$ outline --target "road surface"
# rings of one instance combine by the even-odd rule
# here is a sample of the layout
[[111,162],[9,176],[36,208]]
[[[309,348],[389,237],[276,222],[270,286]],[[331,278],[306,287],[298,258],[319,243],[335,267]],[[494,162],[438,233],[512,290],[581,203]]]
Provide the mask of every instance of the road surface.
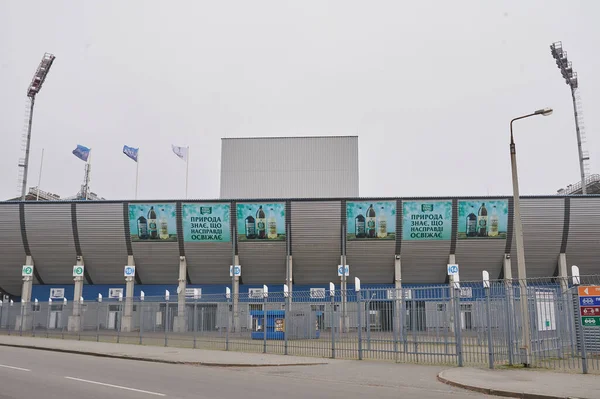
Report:
[[0,399],[67,398],[105,399],[111,397],[128,399],[145,398],[176,398],[221,399],[227,398],[262,399],[270,397],[289,399],[322,398],[341,398],[346,399],[372,397],[380,399],[391,398],[417,398],[421,399],[448,398],[488,398],[483,395],[468,392],[445,385],[436,381],[436,375],[442,368],[403,364],[349,361],[339,361],[328,365],[277,367],[252,367],[234,368],[178,365],[104,358],[91,356],[26,349],[2,347],[0,351]]

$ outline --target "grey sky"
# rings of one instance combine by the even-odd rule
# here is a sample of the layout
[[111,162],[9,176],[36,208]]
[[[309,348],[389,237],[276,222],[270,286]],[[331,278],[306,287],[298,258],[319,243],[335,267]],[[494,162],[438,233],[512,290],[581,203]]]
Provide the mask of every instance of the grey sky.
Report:
[[600,56],[597,52],[599,2],[590,1],[550,1],[294,1],[42,1],[0,0],[0,199],[15,196],[27,86],[44,52],[53,52],[57,58],[35,105],[29,186],[37,185],[41,149],[45,148],[42,188],[66,197],[79,191],[85,165],[71,154],[77,143],[92,147],[92,191],[111,199],[134,198],[135,163],[121,153],[123,144],[140,147],[140,198],[184,197],[185,164],[172,153],[169,145],[190,145],[190,198],[217,198],[219,193],[220,138],[240,136],[359,135],[361,196],[495,195],[511,193],[508,122],[511,118],[547,106],[555,108],[554,116],[528,119],[515,125],[522,194],[550,194],[580,178],[570,93],[552,59],[548,45],[561,39],[580,79],[592,173],[600,171],[600,116]]

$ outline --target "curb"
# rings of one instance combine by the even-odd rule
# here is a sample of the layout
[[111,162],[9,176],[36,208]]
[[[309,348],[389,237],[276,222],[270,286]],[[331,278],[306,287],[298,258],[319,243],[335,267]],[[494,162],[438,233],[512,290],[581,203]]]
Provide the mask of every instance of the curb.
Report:
[[179,361],[148,358],[141,357],[103,353],[55,348],[24,345],[10,344],[0,343],[0,347],[8,347],[28,349],[47,351],[62,353],[118,359],[149,362],[168,364],[199,366],[219,367],[230,368],[238,368],[281,367],[304,366],[314,366],[325,365],[329,363],[291,363],[269,364],[250,364],[246,363],[242,364],[234,363],[191,362]]
[[499,390],[474,386],[460,383],[446,379],[441,375],[445,372],[441,371],[437,376],[437,380],[447,385],[471,391],[489,395],[525,399],[586,399],[584,398],[577,398],[569,396],[557,396],[522,392],[518,392],[503,390]]

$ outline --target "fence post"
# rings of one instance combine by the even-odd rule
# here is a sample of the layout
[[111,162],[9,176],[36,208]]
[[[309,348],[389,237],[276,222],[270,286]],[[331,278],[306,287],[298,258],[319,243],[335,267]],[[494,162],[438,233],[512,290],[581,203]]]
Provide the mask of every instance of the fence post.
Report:
[[577,294],[575,297],[577,302],[574,307],[576,311],[576,323],[579,324],[575,328],[578,333],[579,339],[581,343],[582,370],[583,374],[588,374],[587,353],[585,339],[585,334],[581,316],[579,309],[580,299],[578,289],[578,285],[573,286],[577,289]]
[[357,291],[356,293],[357,297],[357,313],[358,335],[358,356],[359,360],[363,360],[362,345],[362,322],[361,317],[362,309],[362,295],[361,291]]
[[[35,309],[32,309],[32,336],[35,337],[35,314],[36,312],[34,311]],[[39,305],[36,298],[36,309],[39,306]]]
[[96,323],[96,341],[99,342],[100,325],[100,321],[101,303],[101,296],[98,297],[97,307],[96,314],[97,312]]
[[196,349],[197,345],[197,329],[198,325],[197,314],[197,304],[198,296],[195,291],[194,300],[194,310],[192,320],[193,318],[193,329],[194,333],[193,342],[193,348]]
[[486,302],[487,320],[487,336],[488,342],[489,364],[489,368],[492,369],[494,368],[494,355],[492,342],[491,323],[492,318],[491,317],[491,306],[490,308],[491,300],[491,291],[490,293],[491,288],[488,280],[488,286],[489,287],[485,288],[487,296]]
[[164,332],[165,332],[164,339],[164,346],[167,347],[168,345],[168,340],[169,320],[169,294],[167,290],[167,293],[165,297],[165,304],[166,306],[165,315]]
[[140,308],[140,328],[139,339],[139,343],[141,346],[143,341],[144,321],[144,296],[140,296],[140,300],[139,304]]
[[52,299],[50,298],[49,297],[48,304],[47,320],[46,327],[46,338],[50,337],[49,336],[50,323],[50,319],[52,304]]
[[267,353],[267,297],[265,292],[263,295],[263,327],[263,353]]
[[22,336],[23,326],[23,322],[25,310],[24,306],[29,302],[21,302],[20,307],[21,308],[20,313],[21,317],[20,318],[19,335]]
[[330,310],[331,318],[331,354],[333,360],[336,356],[335,351],[335,326],[336,322],[335,317],[335,291],[330,290],[330,298],[331,306]]
[[290,294],[287,290],[288,289],[284,289],[284,302],[285,300],[284,307],[284,355],[288,355],[288,337],[287,330],[288,312],[289,302],[291,301]]
[[393,342],[394,352],[394,359],[396,363],[398,360],[398,332],[399,328],[398,321],[399,320],[398,313],[398,289],[394,289],[393,292],[394,292],[393,299],[394,299],[393,306],[392,318],[393,336],[394,344]]
[[454,295],[454,316],[455,337],[456,343],[456,350],[458,362],[458,367],[463,367],[462,339],[462,327],[460,317],[460,289],[452,288],[452,291]]
[[[234,305],[230,304],[231,300],[231,293],[230,289],[226,286],[227,309],[227,315],[226,336],[226,351],[229,351],[229,333],[230,327],[233,323],[233,306]],[[239,302],[239,297],[238,300]]]

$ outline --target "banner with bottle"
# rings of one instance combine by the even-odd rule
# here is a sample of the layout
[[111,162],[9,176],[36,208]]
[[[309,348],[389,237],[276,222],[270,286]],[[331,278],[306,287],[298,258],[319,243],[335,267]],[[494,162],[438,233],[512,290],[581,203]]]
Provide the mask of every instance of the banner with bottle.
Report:
[[496,238],[505,239],[507,235],[508,217],[508,200],[465,200],[463,201],[458,201],[458,239],[469,239]]
[[184,240],[186,242],[230,242],[231,238],[230,221],[230,204],[216,203],[203,203],[199,204],[182,204],[182,221]]
[[237,203],[237,225],[238,241],[285,241],[286,235],[285,203]]
[[176,205],[173,203],[153,203],[139,204],[129,204],[129,223],[130,227],[131,241],[136,242],[177,242],[176,210]]
[[377,202],[369,201],[348,201],[346,204],[347,228],[346,232],[347,240],[395,240],[396,224],[396,201],[381,201]]
[[403,201],[403,240],[450,240],[452,233],[452,201]]

